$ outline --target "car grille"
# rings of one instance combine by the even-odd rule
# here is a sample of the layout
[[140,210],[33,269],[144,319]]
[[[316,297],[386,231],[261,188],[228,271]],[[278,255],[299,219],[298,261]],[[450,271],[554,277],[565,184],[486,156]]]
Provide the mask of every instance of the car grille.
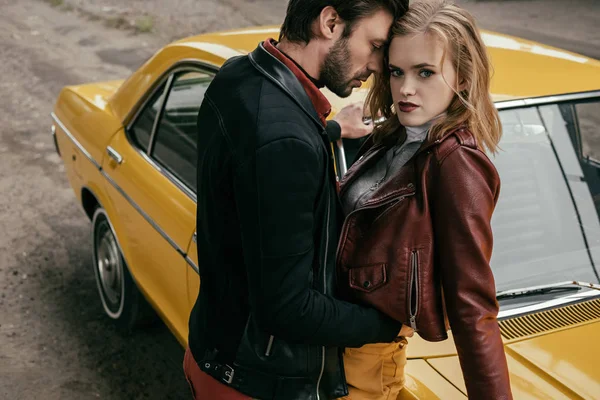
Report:
[[509,340],[535,335],[557,329],[563,328],[596,320],[600,320],[600,299],[589,301],[518,317],[499,321],[500,329],[503,337]]

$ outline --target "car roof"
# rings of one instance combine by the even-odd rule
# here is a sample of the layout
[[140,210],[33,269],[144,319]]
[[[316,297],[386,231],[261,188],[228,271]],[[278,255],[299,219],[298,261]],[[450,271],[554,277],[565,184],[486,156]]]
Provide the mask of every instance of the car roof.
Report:
[[[590,91],[600,89],[600,62],[591,58],[542,44],[503,34],[482,30],[481,34],[490,54],[494,71],[491,88],[494,101],[500,101]],[[175,42],[175,45],[199,48],[221,58],[226,59],[234,55],[245,54],[253,50],[258,43],[269,37],[277,38],[279,34],[279,26],[265,26],[253,28],[240,29],[194,36]]]
[[[600,90],[600,62],[584,56],[519,38],[482,30],[482,35],[490,54],[494,71],[491,88],[493,100],[497,102],[516,103],[510,101]],[[110,98],[110,107],[115,116],[126,124],[131,121],[138,104],[142,103],[149,92],[174,65],[186,61],[201,62],[216,70],[228,59],[234,56],[247,54],[256,48],[257,44],[269,37],[277,38],[279,34],[279,26],[261,26],[256,27],[204,34],[190,37],[173,42],[160,49],[156,54],[119,86],[116,93]],[[370,82],[369,80],[360,89],[354,90],[350,97],[343,99],[336,96],[326,89],[322,90],[332,105],[332,116],[346,105],[356,101],[363,102],[366,96]]]

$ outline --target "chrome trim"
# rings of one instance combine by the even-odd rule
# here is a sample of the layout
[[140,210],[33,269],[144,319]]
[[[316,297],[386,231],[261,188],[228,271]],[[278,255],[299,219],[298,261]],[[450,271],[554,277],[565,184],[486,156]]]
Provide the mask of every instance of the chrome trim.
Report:
[[526,306],[516,308],[499,312],[497,319],[500,320],[533,313],[566,305],[571,303],[585,301],[594,298],[600,297],[600,293],[596,290],[591,289],[582,293],[578,293],[554,299],[537,304]]
[[121,164],[123,161],[123,157],[115,150],[110,146],[107,146],[106,150],[109,157],[111,157],[117,164]]
[[189,266],[191,266],[194,270],[199,276],[199,268],[187,254],[185,258],[185,259]]
[[[113,319],[117,319],[122,315],[124,304],[123,300],[121,300],[118,311],[114,312],[111,311],[106,303],[103,294],[102,296],[103,289],[100,282],[100,278],[97,271],[98,265],[98,257],[96,245],[96,234],[95,227],[97,218],[100,214],[104,215],[108,223],[109,228],[114,238],[117,247],[120,254],[116,257],[122,257],[125,262],[124,268],[128,268],[124,253],[123,253],[114,229],[106,210],[101,205],[95,212],[92,219],[92,227],[91,231],[93,247],[92,252],[92,257],[95,271],[94,272],[96,284],[104,311]],[[123,299],[124,295],[125,285],[121,282],[121,299]],[[124,273],[126,271],[120,271]]]
[[55,150],[59,157],[61,157],[61,153],[59,148],[57,139],[56,134],[56,125],[53,123],[51,126],[51,132],[52,138],[55,148]]
[[577,287],[588,288],[600,291],[600,285],[587,282],[574,281],[563,281],[559,282],[533,286],[521,288],[511,289],[497,292],[495,296],[514,295],[518,295],[522,293],[543,289],[574,286]]
[[174,175],[169,171],[165,169],[161,166],[154,160],[145,153],[136,147],[133,148],[152,166],[166,178],[170,181],[181,190],[195,203],[197,203],[197,197],[195,193],[186,185]]
[[164,231],[160,227],[128,194],[105,172],[107,171],[102,170],[101,173],[111,184],[142,216],[182,257],[186,257],[186,252],[182,250],[168,234]]
[[[176,73],[170,74],[165,85],[162,97],[159,108],[154,121],[151,133],[148,144],[147,154],[150,158],[153,149],[157,131],[160,121],[164,113],[164,109],[168,99],[168,95],[173,85],[174,77]],[[145,106],[141,108],[144,110]]]
[[[117,245],[125,261],[126,266],[128,266],[129,265],[126,258],[126,255],[120,243],[121,243],[115,229],[109,216],[108,217],[108,213],[101,203],[99,202],[98,197],[94,191],[89,187],[85,185],[82,185],[82,189],[84,188],[90,192],[94,197],[98,203],[99,206],[104,210],[107,220],[115,238],[117,243]],[[92,215],[92,219],[91,222],[93,222],[94,215]],[[84,212],[85,214],[85,210],[83,210]]]
[[66,127],[58,118],[53,111],[50,115],[53,119],[60,127],[67,136],[84,155],[100,172],[102,167],[81,144]]
[[590,99],[600,97],[600,90],[593,91],[585,92],[548,96],[504,101],[496,102],[495,105],[498,110],[527,107],[540,105],[551,104],[570,101]]
[[194,232],[193,237],[193,239],[192,237],[194,243],[197,243],[197,232]]
[[339,164],[340,172],[340,179],[346,174],[347,170],[347,164],[344,147],[343,140],[341,139],[335,142],[338,149]]

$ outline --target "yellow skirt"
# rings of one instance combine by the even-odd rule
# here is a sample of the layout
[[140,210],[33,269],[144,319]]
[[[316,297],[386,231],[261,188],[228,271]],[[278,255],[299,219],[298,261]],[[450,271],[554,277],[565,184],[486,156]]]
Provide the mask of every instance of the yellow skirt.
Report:
[[347,381],[349,386],[349,395],[341,399],[346,400],[396,400],[405,383],[404,371],[406,363],[406,348],[407,342],[404,338],[401,342],[393,343],[368,344],[360,348],[346,348],[344,355],[344,363]]

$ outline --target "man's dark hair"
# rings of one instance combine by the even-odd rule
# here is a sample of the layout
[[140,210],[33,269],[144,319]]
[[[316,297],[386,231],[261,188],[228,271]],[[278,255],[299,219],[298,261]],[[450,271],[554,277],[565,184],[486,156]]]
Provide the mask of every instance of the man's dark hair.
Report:
[[286,16],[280,32],[280,40],[284,38],[292,42],[302,42],[307,43],[313,38],[312,25],[323,9],[328,6],[332,6],[346,24],[342,37],[348,37],[352,32],[355,24],[361,19],[372,15],[381,9],[389,11],[393,16],[395,20],[399,18],[407,11],[409,0],[290,0],[288,6]]

